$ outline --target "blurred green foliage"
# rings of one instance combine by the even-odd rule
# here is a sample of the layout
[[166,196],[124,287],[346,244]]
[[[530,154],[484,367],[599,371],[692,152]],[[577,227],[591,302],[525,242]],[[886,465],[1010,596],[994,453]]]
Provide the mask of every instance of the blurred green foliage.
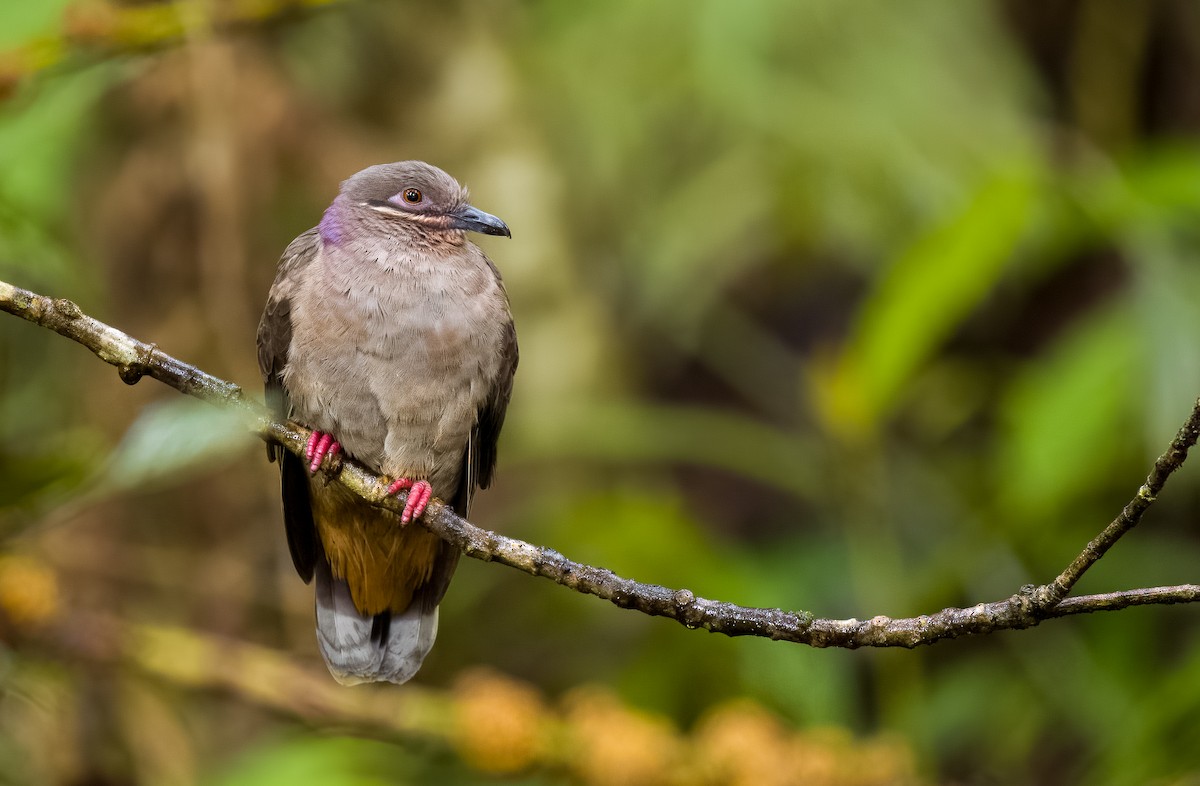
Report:
[[[0,277],[57,296],[211,371],[257,389],[253,328],[282,247],[316,221],[340,179],[372,162],[423,157],[470,184],[475,204],[506,218],[516,239],[481,241],[506,276],[523,349],[496,488],[478,499],[475,521],[630,576],[740,603],[806,609],[822,616],[912,615],[1007,596],[1023,583],[1048,581],[1130,498],[1200,391],[1200,92],[1200,10],[1187,0],[1079,0],[662,2],[347,3],[221,30],[189,29],[182,42],[153,53],[103,55],[76,40],[82,20],[106,19],[121,6],[85,1],[0,5],[0,50],[61,33],[67,57],[28,79],[0,106]],[[444,606],[439,644],[417,682],[440,689],[468,666],[487,663],[555,695],[596,682],[687,730],[719,702],[747,697],[801,729],[833,724],[859,735],[897,734],[931,783],[1185,783],[1200,770],[1195,709],[1200,697],[1200,648],[1192,608],[1135,609],[911,652],[814,651],[766,641],[720,639],[619,610],[494,566],[463,564]],[[274,473],[256,442],[149,382],[129,390],[80,350],[32,326],[0,319],[0,528],[5,550],[37,556],[57,574],[68,610],[176,625],[273,646],[320,670],[311,632],[311,592],[292,576],[279,526]],[[122,670],[15,641],[0,664],[0,724],[34,730],[0,743],[0,781],[121,782],[278,783],[482,782],[443,751],[327,736],[320,721],[298,730],[239,696],[150,687],[109,689]],[[1082,592],[1195,581],[1199,487],[1189,465],[1144,522],[1083,581]],[[62,739],[74,740],[69,767],[45,763]]]

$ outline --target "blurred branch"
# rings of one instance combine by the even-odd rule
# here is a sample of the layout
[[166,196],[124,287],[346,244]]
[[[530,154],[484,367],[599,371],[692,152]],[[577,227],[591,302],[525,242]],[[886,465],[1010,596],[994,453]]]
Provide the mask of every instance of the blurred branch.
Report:
[[40,72],[76,58],[114,57],[125,54],[157,50],[181,41],[189,31],[222,29],[267,23],[298,11],[334,3],[339,0],[234,0],[218,3],[207,0],[191,0],[119,6],[103,0],[81,0],[66,8],[59,31],[38,37],[14,49],[0,53],[0,100],[10,96],[22,81]]
[[[810,613],[747,607],[697,597],[690,591],[631,581],[604,569],[573,562],[557,552],[475,527],[436,499],[428,507],[421,524],[474,559],[499,562],[581,592],[603,598],[620,607],[673,619],[690,628],[702,628],[731,636],[752,635],[822,647],[911,647],[962,636],[1033,627],[1045,619],[1098,611],[1110,611],[1137,605],[1186,603],[1200,601],[1200,585],[1144,589],[1066,598],[1073,585],[1118,539],[1136,525],[1200,436],[1200,400],[1133,500],[1051,585],[1027,586],[1007,599],[966,608],[951,608],[915,618],[821,619]],[[146,375],[209,403],[232,408],[243,415],[250,430],[301,456],[311,431],[295,424],[275,422],[266,407],[245,398],[240,387],[199,370],[86,315],[71,301],[45,297],[0,281],[0,308],[77,341],[117,368],[122,380],[132,385]],[[400,513],[406,495],[388,496],[388,481],[350,460],[333,469],[339,481],[373,505]]]
[[403,692],[389,694],[376,691],[343,691],[321,672],[299,665],[284,652],[243,641],[182,628],[133,623],[112,616],[71,609],[52,622],[7,633],[72,658],[100,664],[128,664],[151,676],[192,688],[221,690],[274,711],[310,721],[343,723],[359,728],[369,728],[396,735],[428,736],[448,726],[451,709],[446,699],[412,685]]
[[329,679],[323,666],[303,667],[290,653],[242,640],[184,628],[136,623],[110,615],[72,608],[40,624],[6,630],[0,613],[0,637],[69,662],[87,664],[86,674],[94,680],[96,667],[127,669],[154,680],[199,691],[214,691],[281,715],[326,727],[332,724],[366,735],[400,740],[455,753],[472,768],[497,776],[530,772],[571,773],[570,781],[586,784],[738,783],[787,782],[792,783],[917,784],[915,758],[907,745],[890,736],[856,737],[829,734],[827,729],[793,729],[760,705],[743,699],[711,707],[687,733],[666,719],[631,707],[605,688],[590,685],[571,690],[552,704],[533,686],[487,669],[470,669],[461,674],[449,690],[431,690],[409,684],[400,689],[346,690]]

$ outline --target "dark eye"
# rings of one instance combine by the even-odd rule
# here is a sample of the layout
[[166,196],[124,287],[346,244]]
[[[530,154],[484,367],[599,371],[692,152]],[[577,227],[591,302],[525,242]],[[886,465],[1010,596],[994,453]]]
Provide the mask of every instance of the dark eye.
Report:
[[422,195],[419,190],[410,188],[403,192],[403,199],[410,204],[416,204],[422,201]]

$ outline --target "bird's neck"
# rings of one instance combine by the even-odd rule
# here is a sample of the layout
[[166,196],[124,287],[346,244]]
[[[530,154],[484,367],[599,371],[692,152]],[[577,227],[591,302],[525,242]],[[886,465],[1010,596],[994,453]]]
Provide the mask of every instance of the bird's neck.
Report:
[[320,236],[325,245],[340,245],[346,237],[348,231],[345,200],[343,196],[339,195],[326,210],[318,226]]

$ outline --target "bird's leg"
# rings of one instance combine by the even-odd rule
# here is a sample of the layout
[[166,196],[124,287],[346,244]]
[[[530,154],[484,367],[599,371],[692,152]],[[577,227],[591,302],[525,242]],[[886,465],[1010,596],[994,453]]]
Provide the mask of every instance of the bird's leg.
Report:
[[424,512],[432,495],[432,488],[428,482],[424,480],[413,481],[407,478],[400,478],[391,483],[387,491],[388,495],[393,495],[404,489],[410,489],[401,518],[402,525],[407,524],[415,518],[420,517]]
[[332,459],[340,452],[341,447],[331,434],[314,430],[310,436],[306,446],[305,457],[309,464],[309,474],[315,474],[319,469],[326,458]]

